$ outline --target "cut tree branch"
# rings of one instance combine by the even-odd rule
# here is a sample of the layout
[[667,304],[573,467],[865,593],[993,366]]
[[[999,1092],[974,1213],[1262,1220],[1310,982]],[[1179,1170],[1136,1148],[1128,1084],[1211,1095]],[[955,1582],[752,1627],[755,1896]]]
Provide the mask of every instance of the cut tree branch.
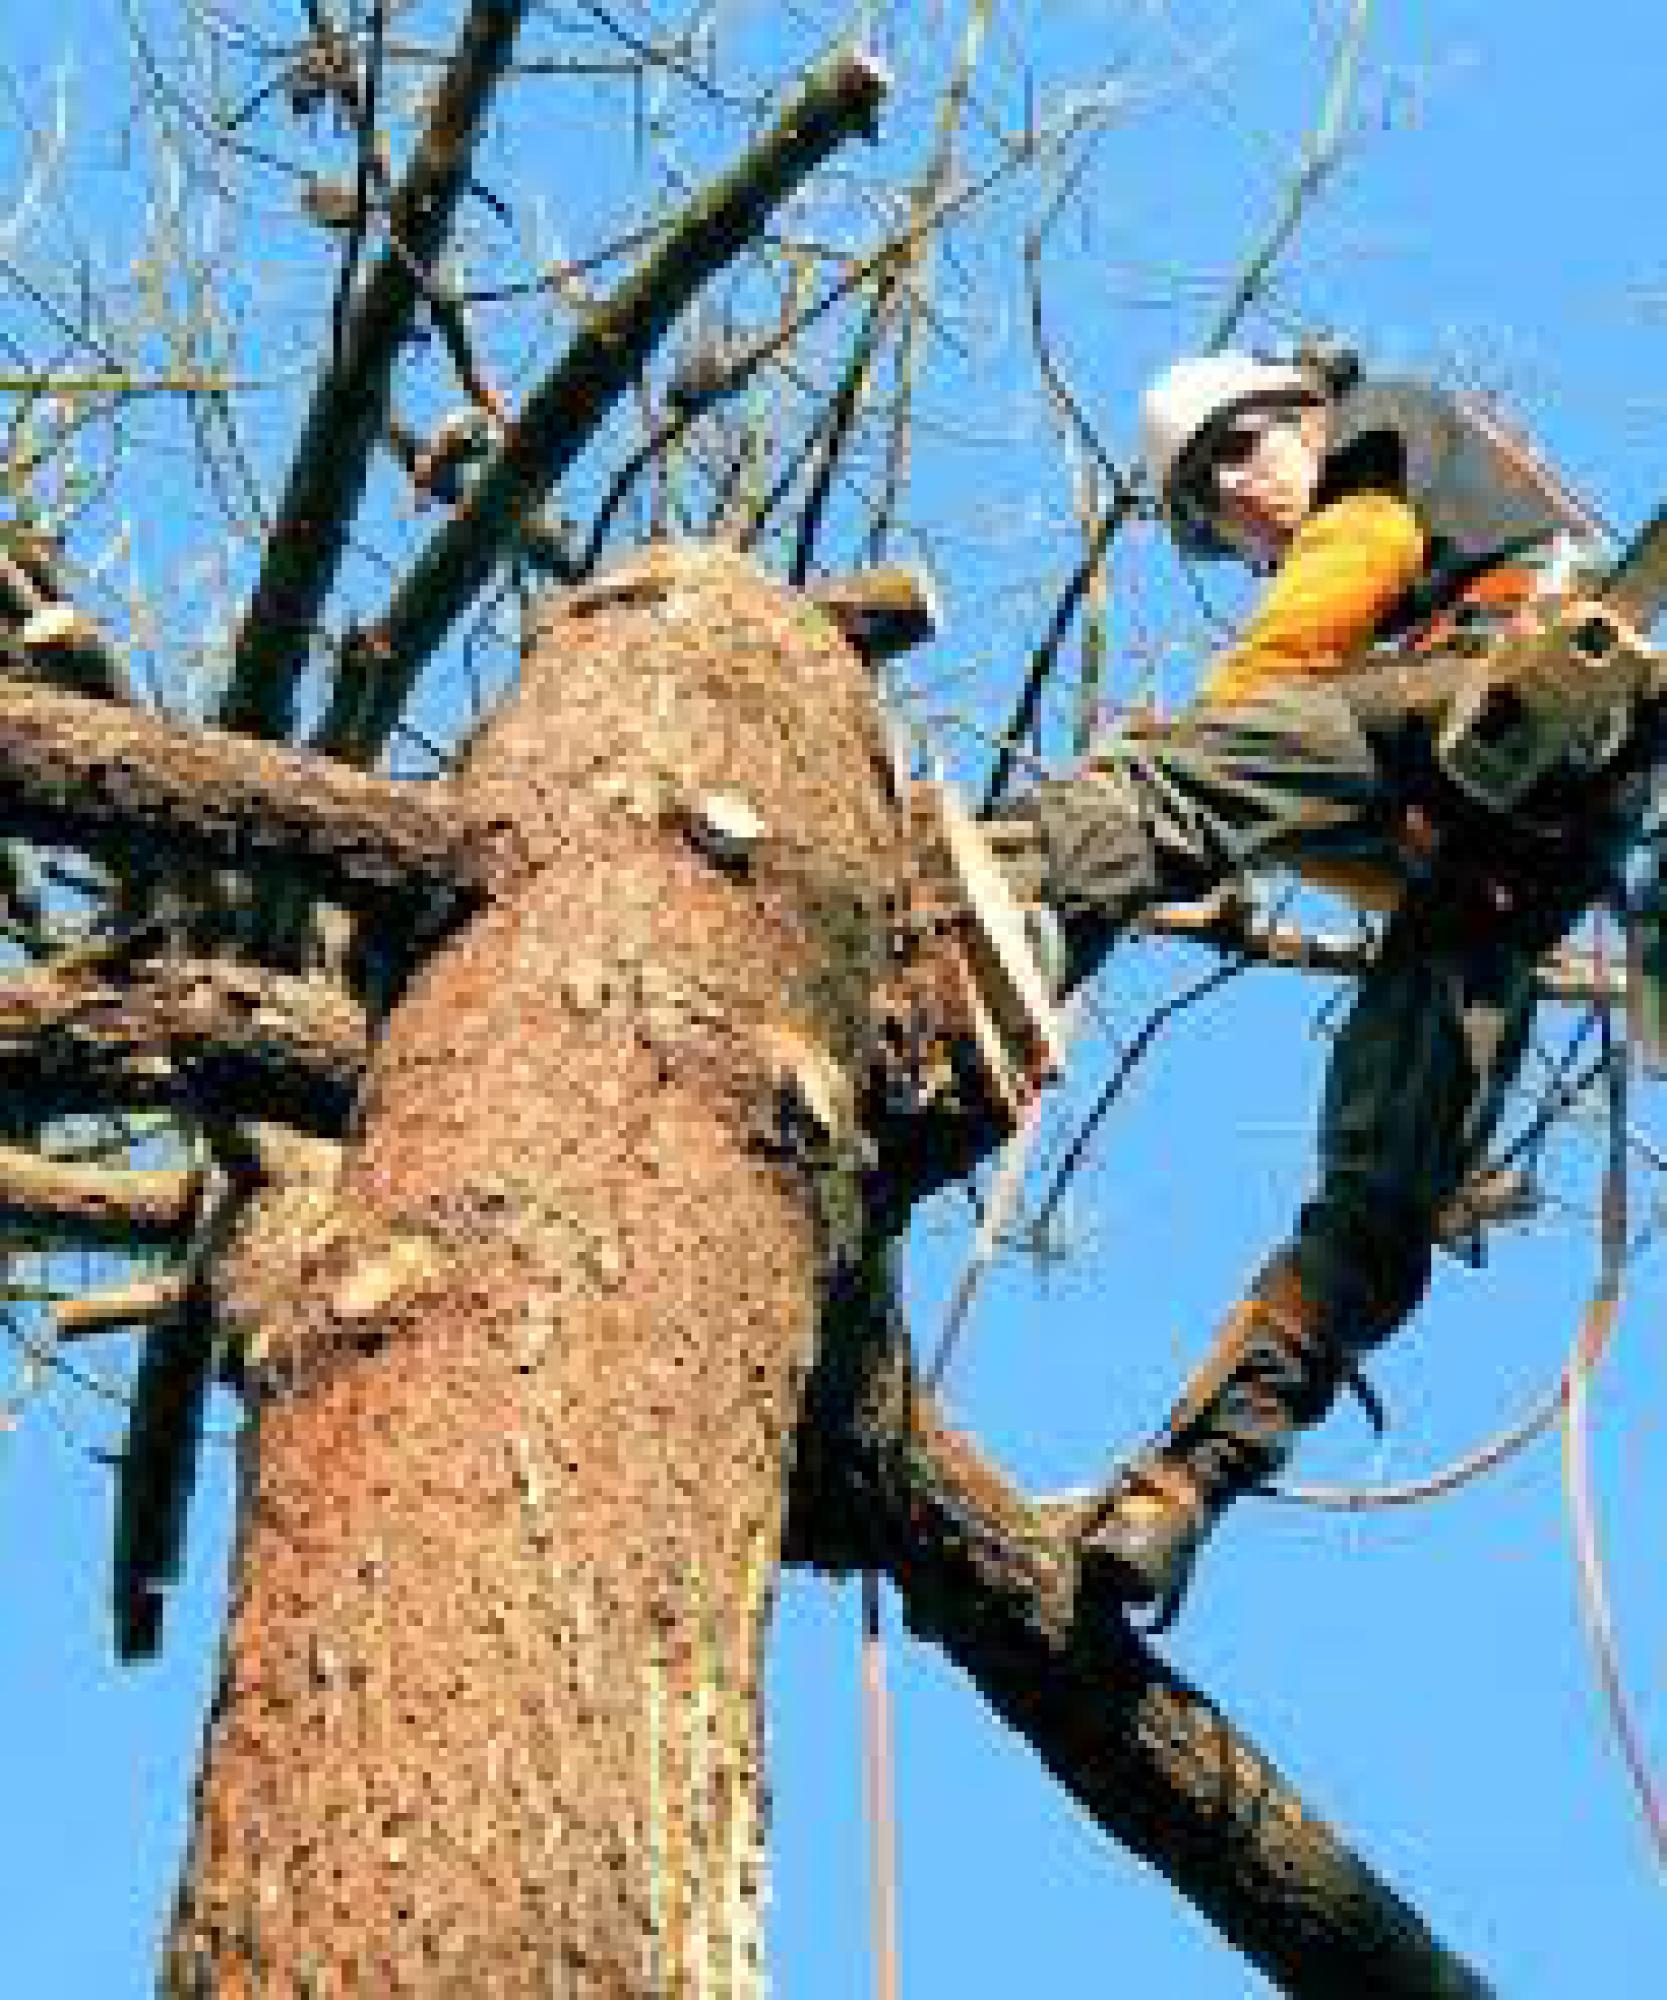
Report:
[[188,1287],[182,1276],[165,1274],[109,1289],[59,1301],[53,1308],[52,1316],[57,1336],[62,1341],[77,1340],[112,1331],[149,1327],[178,1313],[185,1303]]
[[104,1109],[143,1109],[189,1102],[205,1110],[280,1122],[323,1134],[338,1134],[348,1118],[364,1069],[368,1048],[364,1017],[338,988],[223,960],[162,959],[142,964],[117,982],[37,973],[0,979],[0,1092],[15,1112],[45,1118]]
[[849,644],[871,663],[886,660],[935,638],[941,626],[941,605],[935,584],[925,569],[916,564],[883,564],[861,571],[812,579],[806,589],[807,598],[839,628]]
[[422,667],[513,546],[522,525],[531,522],[554,486],[640,373],[670,326],[704,283],[756,238],[768,216],[847,138],[871,131],[890,80],[872,56],[847,51],[811,72],[773,127],[750,147],[738,164],[695,199],[640,268],[612,295],[589,311],[565,355],[528,401],[460,508],[434,536],[376,626],[351,640],[342,658],[329,707],[314,740],[319,749],[351,761],[370,762],[387,740]]
[[427,278],[447,240],[491,94],[509,62],[527,0],[473,0],[462,34],[437,91],[425,130],[390,207],[387,244],[346,315],[345,336],[325,361],[237,642],[232,676],[216,718],[227,728],[274,738],[288,737],[293,727],[295,693],[321,611],[341,563],[349,528],[363,494],[372,454],[386,421],[393,364],[409,332]]
[[111,698],[126,698],[126,675],[108,639],[91,619],[63,597],[49,593],[25,564],[0,544],[0,619],[16,629],[7,631],[4,640],[4,672],[19,678],[44,681]]
[[124,863],[147,859],[160,868],[205,866],[268,874],[350,906],[401,912],[433,925],[455,918],[484,898],[486,859],[480,837],[448,808],[444,788],[393,784],[301,752],[37,686],[0,681],[0,828],[26,837],[79,847]]
[[103,1245],[183,1241],[198,1200],[200,1177],[190,1170],[111,1170],[56,1160],[24,1148],[0,1145],[0,1224],[62,1244]]

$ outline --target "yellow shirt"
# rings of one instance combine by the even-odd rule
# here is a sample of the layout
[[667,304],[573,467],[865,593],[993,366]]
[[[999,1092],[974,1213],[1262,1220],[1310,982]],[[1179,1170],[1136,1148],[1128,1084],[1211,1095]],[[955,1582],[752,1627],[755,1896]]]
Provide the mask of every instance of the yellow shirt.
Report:
[[1328,675],[1345,669],[1371,638],[1379,622],[1422,571],[1426,540],[1414,512],[1404,501],[1388,493],[1368,492],[1344,496],[1318,509],[1299,529],[1239,640],[1215,661],[1200,692],[1203,702],[1241,700],[1275,681]]

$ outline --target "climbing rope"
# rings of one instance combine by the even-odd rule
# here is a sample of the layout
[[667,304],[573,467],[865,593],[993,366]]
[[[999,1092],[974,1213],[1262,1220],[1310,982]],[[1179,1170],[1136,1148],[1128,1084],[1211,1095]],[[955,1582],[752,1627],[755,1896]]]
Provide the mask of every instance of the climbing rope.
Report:
[[876,2000],[898,2000],[897,1891],[894,1780],[885,1650],[878,1577],[866,1571],[862,1579],[862,1686],[864,1799],[870,1835],[871,1934]]
[[980,1282],[995,1257],[1018,1206],[1032,1147],[1042,1119],[1041,1092],[1031,1091],[1024,1103],[1018,1124],[1003,1145],[973,1243],[951,1294],[937,1346],[922,1380],[928,1392],[935,1392],[941,1384],[970,1316]]
[[1658,1861],[1667,1867],[1667,1804],[1651,1769],[1644,1736],[1627,1695],[1600,1544],[1591,1466],[1589,1400],[1595,1371],[1610,1348],[1620,1312],[1627,1244],[1628,1048],[1616,1040],[1607,1008],[1597,1012],[1602,1044],[1598,1068],[1607,1080],[1608,1145],[1600,1200],[1600,1268],[1592,1295],[1582,1314],[1571,1354],[1553,1389],[1515,1423],[1433,1473],[1395,1485],[1333,1486],[1282,1483],[1265,1488],[1269,1497],[1292,1504],[1354,1512],[1419,1504],[1452,1494],[1500,1466],[1562,1421],[1565,1490],[1574,1549],[1578,1600],[1609,1720]]
[[1373,1484],[1320,1484],[1282,1481],[1257,1489],[1269,1498],[1287,1504],[1334,1511],[1361,1512],[1417,1505],[1451,1495],[1506,1463],[1557,1425],[1570,1397],[1570,1374],[1565,1370],[1551,1391],[1542,1396],[1521,1418],[1488,1438],[1484,1442],[1429,1473],[1401,1482]]
[[1667,1867],[1667,1814],[1625,1689],[1598,1535],[1590,1456],[1588,1397],[1590,1376],[1608,1344],[1619,1314],[1625,1261],[1627,1218],[1627,1050],[1615,1046],[1612,1025],[1606,1015],[1602,1025],[1605,1052],[1609,1057],[1609,1142],[1601,1206],[1600,1269],[1594,1296],[1584,1316],[1569,1365],[1564,1468],[1582,1615],[1612,1726],[1659,1863]]

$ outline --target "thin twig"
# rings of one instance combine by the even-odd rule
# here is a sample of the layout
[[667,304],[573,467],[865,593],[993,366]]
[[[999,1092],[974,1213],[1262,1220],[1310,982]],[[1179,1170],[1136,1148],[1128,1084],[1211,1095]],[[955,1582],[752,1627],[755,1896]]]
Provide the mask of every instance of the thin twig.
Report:
[[1298,168],[1281,201],[1266,236],[1252,254],[1235,283],[1206,342],[1206,351],[1215,352],[1226,346],[1299,228],[1301,221],[1340,158],[1344,122],[1353,93],[1357,68],[1369,21],[1371,0],[1352,0],[1318,120],[1303,149]]

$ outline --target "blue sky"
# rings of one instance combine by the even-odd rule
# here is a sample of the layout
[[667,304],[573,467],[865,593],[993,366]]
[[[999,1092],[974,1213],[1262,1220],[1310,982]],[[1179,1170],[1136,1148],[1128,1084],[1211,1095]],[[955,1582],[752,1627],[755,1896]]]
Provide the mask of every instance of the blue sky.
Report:
[[[1307,1796],[1514,2000],[1659,1992],[1667,1926],[1657,1873],[1606,1726],[1579,1626],[1555,1444],[1436,1507],[1348,1520],[1247,1503],[1224,1532],[1166,1649],[1273,1754]],[[1281,273],[1278,318],[1351,331],[1373,359],[1500,388],[1613,518],[1629,523],[1661,497],[1667,250],[1646,156],[1667,64],[1667,16],[1638,0],[1575,11],[1555,0],[1379,6],[1360,93],[1358,142]],[[1331,988],[1265,973],[1242,980],[1183,1019],[1140,1072],[1073,1197],[1073,1255],[1041,1276],[1018,1264],[988,1281],[950,1382],[954,1410],[1028,1484],[1083,1484],[1157,1419],[1227,1302],[1286,1223],[1305,1184]],[[112,1433],[98,1405],[62,1394],[32,1402],[0,1445],[0,1887],[6,1991],[120,2000],[143,1994],[178,1851],[224,1589],[230,1453],[210,1448],[168,1649],[153,1667],[118,1673],[107,1643],[108,1476],[77,1445]],[[1144,373],[1199,332],[1274,205],[1318,99],[1340,9],[1299,0],[1130,4],[999,7],[980,105],[1011,122],[1028,59],[1041,101],[1089,71],[1116,79],[1127,106],[1094,148],[1083,211],[1051,239],[1045,285],[1060,355],[1112,449],[1125,448]],[[1138,1990],[1212,2000],[1264,1990],[1173,1893],[1089,1826],[948,1665],[903,1635],[887,1604],[898,1757],[903,1992],[922,1996]],[[1013,250],[1035,192],[958,236],[945,291],[945,336],[923,390],[914,515],[946,589],[948,634],[910,675],[960,769],[979,769],[964,721],[994,721],[1070,555],[1069,487],[1036,389]],[[1393,1478],[1444,1460],[1511,1417],[1556,1374],[1593,1274],[1591,1121],[1559,1141],[1547,1173],[1561,1206],[1475,1273],[1445,1266],[1427,1307],[1374,1371],[1396,1420],[1384,1447],[1346,1410],[1312,1440],[1299,1465],[1309,1478]],[[778,1614],[771,1702],[775,1988],[807,2000],[852,2000],[869,1991],[854,1591],[788,1578]],[[1633,1265],[1621,1333],[1593,1397],[1603,1527],[1629,1685],[1654,1745],[1667,1750],[1667,1617],[1651,1535],[1667,1504],[1661,1251],[1645,1244]],[[0,25],[0,55],[25,78],[70,55],[83,226],[96,245],[119,245],[131,218],[119,171],[113,4],[74,0]],[[1114,565],[1113,682],[1184,698],[1209,633],[1155,540],[1133,537]],[[949,1195],[921,1222],[910,1255],[911,1304],[925,1348],[966,1241],[964,1205]],[[946,9],[921,9],[930,51],[892,34],[902,84],[881,166],[919,159]],[[569,199],[582,138],[507,121],[493,158]],[[1117,958],[1102,999],[1124,1027],[1193,968],[1183,955],[1142,947]],[[187,527],[156,504],[135,509],[135,545],[193,594]],[[735,37],[754,59],[781,55],[772,11],[734,7]],[[1088,1041],[1060,1108],[1090,1102],[1108,1058]],[[1667,1127],[1659,1086],[1640,1086],[1635,1111],[1646,1133]],[[257,432],[274,465],[288,433],[274,414]],[[120,1339],[86,1358],[119,1374]],[[1636,1176],[1641,1219],[1658,1189]]]

